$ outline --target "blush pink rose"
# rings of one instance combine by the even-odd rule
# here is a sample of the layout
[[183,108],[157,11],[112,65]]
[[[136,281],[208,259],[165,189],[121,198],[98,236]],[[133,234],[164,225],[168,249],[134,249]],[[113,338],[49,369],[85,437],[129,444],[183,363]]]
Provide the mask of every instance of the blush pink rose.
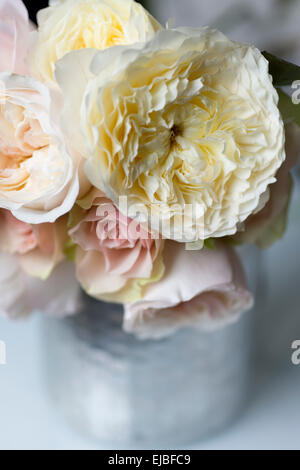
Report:
[[0,249],[5,252],[19,256],[19,262],[22,269],[32,276],[38,277],[45,279],[49,276],[57,264],[59,264],[64,258],[63,250],[68,238],[66,217],[62,217],[54,223],[48,223],[37,225],[31,225],[17,219],[8,210],[0,209]]
[[161,258],[162,239],[154,239],[136,222],[120,213],[114,204],[102,193],[95,190],[90,198],[92,201],[89,209],[83,219],[69,232],[73,242],[80,247],[77,251],[76,261],[77,269],[77,276],[81,284],[88,294],[96,298],[118,302],[124,302],[128,299],[136,298],[141,296],[142,285],[159,279],[163,272],[163,266]]
[[27,73],[26,59],[29,47],[30,28],[27,10],[21,0],[0,0],[0,72],[7,71],[23,74]]
[[22,255],[36,248],[37,244],[37,238],[32,226],[17,219],[12,215],[10,211],[4,209],[0,209],[0,249],[6,252],[14,254],[18,254]]
[[215,250],[204,249],[197,251],[188,251],[179,243],[168,241],[165,245],[164,255],[165,265],[165,274],[159,283],[149,285],[142,300],[125,305],[124,328],[128,333],[133,333],[142,339],[157,339],[168,336],[180,328],[190,326],[205,330],[212,330],[238,319],[241,313],[251,308],[254,299],[246,286],[245,276],[238,256],[232,248],[219,242]]

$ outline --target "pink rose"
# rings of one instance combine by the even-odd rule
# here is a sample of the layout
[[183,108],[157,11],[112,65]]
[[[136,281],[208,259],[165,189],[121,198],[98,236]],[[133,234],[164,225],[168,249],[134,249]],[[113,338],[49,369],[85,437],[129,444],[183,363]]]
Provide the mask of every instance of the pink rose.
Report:
[[18,255],[20,266],[25,271],[32,276],[38,277],[45,279],[49,276],[57,264],[59,264],[64,258],[63,249],[68,239],[67,228],[67,218],[63,217],[59,219],[54,223],[48,223],[37,225],[30,225],[17,219],[8,210],[0,209],[0,249],[5,252]]
[[29,46],[29,38],[30,28],[27,10],[21,0],[0,0],[0,72],[7,71],[16,73],[25,74],[27,71],[26,59]]
[[74,268],[71,263],[62,263],[56,267],[52,274],[46,282],[28,275],[23,270],[20,265],[20,258],[16,255],[0,252],[0,314],[13,318],[25,316],[35,311],[41,311],[47,315],[61,316],[74,314],[78,311],[80,304],[80,290],[75,277]]
[[22,255],[36,248],[37,244],[37,238],[32,226],[17,219],[12,215],[10,211],[4,209],[0,209],[0,249],[6,252],[14,254],[18,254]]
[[88,294],[96,298],[121,302],[133,299],[140,298],[143,286],[160,278],[163,272],[163,266],[161,258],[162,244],[162,239],[153,239],[139,224],[121,214],[114,204],[102,192],[95,191],[88,197],[89,201],[87,205],[88,211],[82,220],[69,232],[73,242],[79,246],[76,257],[77,275],[79,281]]
[[215,250],[203,249],[199,251],[188,251],[179,243],[168,241],[165,245],[164,257],[165,263],[165,275],[159,283],[149,285],[143,299],[125,306],[124,329],[128,332],[135,334],[142,339],[153,338],[158,339],[167,336],[182,327],[194,326],[204,330],[211,330],[236,320],[241,313],[249,309],[253,303],[253,298],[247,288],[244,273],[238,257],[231,247],[218,243]]

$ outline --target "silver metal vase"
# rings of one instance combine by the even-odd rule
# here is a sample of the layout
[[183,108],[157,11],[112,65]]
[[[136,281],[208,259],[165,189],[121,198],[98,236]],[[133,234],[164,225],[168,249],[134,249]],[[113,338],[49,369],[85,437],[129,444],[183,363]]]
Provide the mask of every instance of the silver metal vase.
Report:
[[[183,329],[167,339],[156,341],[142,341],[122,331],[122,308],[118,305],[99,302],[85,296],[82,311],[76,316],[61,320],[43,319],[43,346],[46,358],[48,387],[57,407],[73,424],[99,440],[116,448],[137,447],[149,448],[160,447],[175,447],[193,443],[227,426],[245,406],[251,381],[251,366],[252,324],[253,312],[248,312],[236,323],[216,332],[202,333],[195,329]],[[242,252],[246,265],[253,290],[258,280],[260,263],[258,252],[251,248]]]

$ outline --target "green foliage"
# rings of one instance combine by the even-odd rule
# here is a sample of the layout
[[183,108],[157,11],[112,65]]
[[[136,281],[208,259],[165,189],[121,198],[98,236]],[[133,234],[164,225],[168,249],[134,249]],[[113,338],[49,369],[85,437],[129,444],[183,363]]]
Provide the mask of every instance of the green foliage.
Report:
[[295,81],[300,79],[300,67],[294,64],[279,58],[265,51],[262,52],[262,53],[269,63],[269,71],[273,78],[273,83],[275,87],[279,87],[290,86]]
[[63,252],[67,259],[68,260],[73,262],[74,260],[75,262],[76,246],[70,238],[67,243],[66,243],[64,247]]
[[204,240],[204,247],[211,250],[215,250],[216,248],[215,240],[211,238]]
[[300,127],[300,105],[297,105],[293,103],[291,97],[283,91],[279,89],[278,91],[279,97],[279,109],[281,113],[284,123],[294,122],[295,123]]

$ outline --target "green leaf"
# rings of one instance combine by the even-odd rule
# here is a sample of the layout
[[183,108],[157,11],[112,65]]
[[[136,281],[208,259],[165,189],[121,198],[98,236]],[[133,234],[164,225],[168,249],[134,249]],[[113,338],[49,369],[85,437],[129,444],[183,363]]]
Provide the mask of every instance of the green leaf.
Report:
[[215,240],[211,238],[204,240],[204,247],[211,250],[215,250],[216,248]]
[[289,86],[295,81],[300,79],[300,67],[294,64],[279,58],[271,54],[264,50],[262,53],[269,63],[269,71],[273,78],[273,83],[275,87]]
[[294,122],[295,123],[300,127],[300,105],[294,104],[291,97],[287,94],[281,90],[278,90],[279,98],[279,104],[278,106],[282,116],[284,123]]
[[68,216],[67,227],[70,229],[74,227],[83,219],[84,215],[84,210],[80,207],[78,206],[78,202],[76,202],[72,209],[69,213]]
[[67,243],[64,245],[63,252],[67,259],[67,260],[71,261],[75,261],[76,246],[70,238]]

